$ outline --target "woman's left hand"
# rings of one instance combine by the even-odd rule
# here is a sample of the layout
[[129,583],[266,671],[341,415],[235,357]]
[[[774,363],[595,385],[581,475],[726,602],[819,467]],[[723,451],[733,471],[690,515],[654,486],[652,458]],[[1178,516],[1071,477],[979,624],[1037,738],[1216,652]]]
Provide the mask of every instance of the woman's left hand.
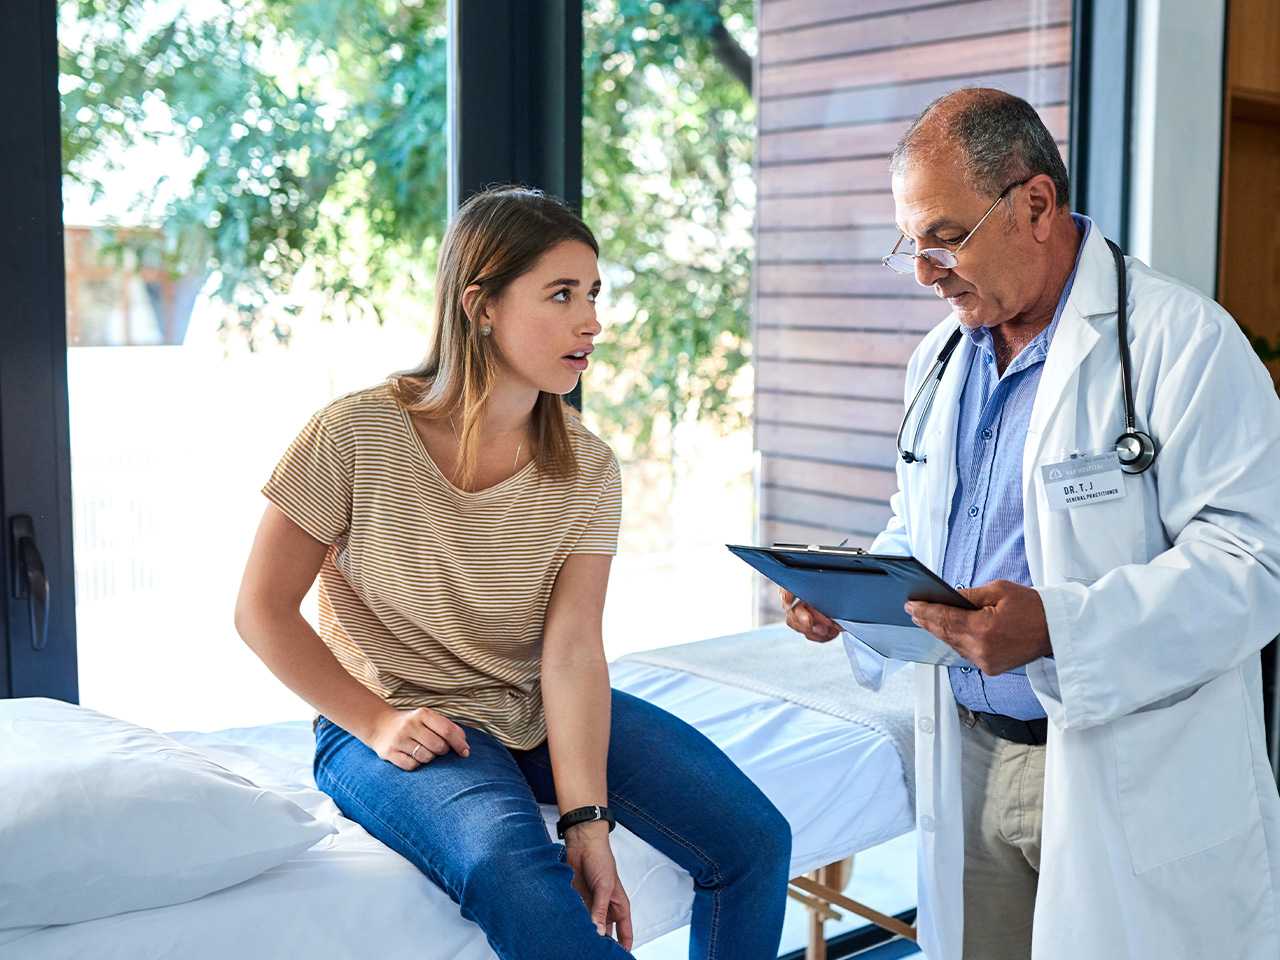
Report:
[[616,940],[628,952],[632,946],[633,934],[629,901],[617,874],[616,864],[610,847],[607,823],[593,822],[572,827],[566,833],[565,839],[568,862],[574,872],[573,885],[587,905],[598,932],[603,936],[610,936],[610,930],[616,926]]

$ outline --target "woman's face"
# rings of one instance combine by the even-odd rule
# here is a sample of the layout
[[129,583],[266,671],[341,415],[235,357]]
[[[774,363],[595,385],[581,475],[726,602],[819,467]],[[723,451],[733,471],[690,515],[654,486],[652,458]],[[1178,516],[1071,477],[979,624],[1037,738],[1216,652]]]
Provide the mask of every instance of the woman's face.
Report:
[[491,337],[509,374],[540,391],[561,395],[571,392],[586,369],[595,337],[600,332],[595,303],[601,285],[596,254],[583,242],[565,240],[543,254],[531,269],[510,283],[500,296],[488,304],[484,321],[492,326]]

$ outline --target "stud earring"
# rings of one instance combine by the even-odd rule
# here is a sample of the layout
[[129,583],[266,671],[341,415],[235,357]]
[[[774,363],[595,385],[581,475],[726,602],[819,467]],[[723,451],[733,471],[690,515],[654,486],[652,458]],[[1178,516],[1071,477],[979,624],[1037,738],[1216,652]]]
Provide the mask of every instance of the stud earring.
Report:
[[492,326],[488,324],[485,324],[480,327],[479,331],[481,336],[486,337],[490,336],[492,333]]

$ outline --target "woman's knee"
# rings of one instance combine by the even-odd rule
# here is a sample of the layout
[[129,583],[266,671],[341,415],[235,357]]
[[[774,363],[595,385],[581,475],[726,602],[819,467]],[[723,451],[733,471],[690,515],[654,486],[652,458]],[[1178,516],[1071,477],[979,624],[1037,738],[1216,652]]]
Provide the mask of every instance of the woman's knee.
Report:
[[747,871],[786,881],[789,877],[792,837],[789,823],[765,795],[757,791],[754,797],[744,798],[728,822],[737,841],[733,846],[738,858],[738,870],[725,873]]
[[462,906],[487,904],[491,900],[500,900],[510,905],[527,903],[532,911],[538,909],[535,904],[562,883],[567,888],[571,881],[571,870],[561,862],[549,840],[544,850],[518,850],[495,847],[478,851],[469,856],[461,877],[458,893]]

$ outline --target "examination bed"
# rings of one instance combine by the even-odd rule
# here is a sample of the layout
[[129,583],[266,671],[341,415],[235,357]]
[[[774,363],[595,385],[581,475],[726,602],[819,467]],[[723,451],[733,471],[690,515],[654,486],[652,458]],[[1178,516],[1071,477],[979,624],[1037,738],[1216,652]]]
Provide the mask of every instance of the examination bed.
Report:
[[[828,866],[912,829],[911,699],[905,670],[879,694],[866,694],[854,685],[840,642],[814,646],[781,625],[624,658],[611,664],[612,685],[652,702],[687,720],[716,742],[764,791],[789,820],[793,833],[792,875],[805,892],[796,894],[820,917],[831,900],[910,936],[911,931],[816,884],[836,874]],[[313,740],[310,724],[301,721],[206,733],[174,733],[170,736],[234,772],[293,800],[317,818],[336,824],[337,831],[300,855],[245,882],[184,903],[26,932],[0,930],[0,960],[96,957],[102,960],[308,958],[376,956],[383,960],[492,960],[481,930],[461,917],[455,904],[407,862],[339,813],[331,800],[316,789],[311,772]],[[612,838],[620,876],[631,900],[637,947],[689,922],[692,884],[685,872],[619,826]],[[545,807],[547,823],[554,824],[555,810]]]

